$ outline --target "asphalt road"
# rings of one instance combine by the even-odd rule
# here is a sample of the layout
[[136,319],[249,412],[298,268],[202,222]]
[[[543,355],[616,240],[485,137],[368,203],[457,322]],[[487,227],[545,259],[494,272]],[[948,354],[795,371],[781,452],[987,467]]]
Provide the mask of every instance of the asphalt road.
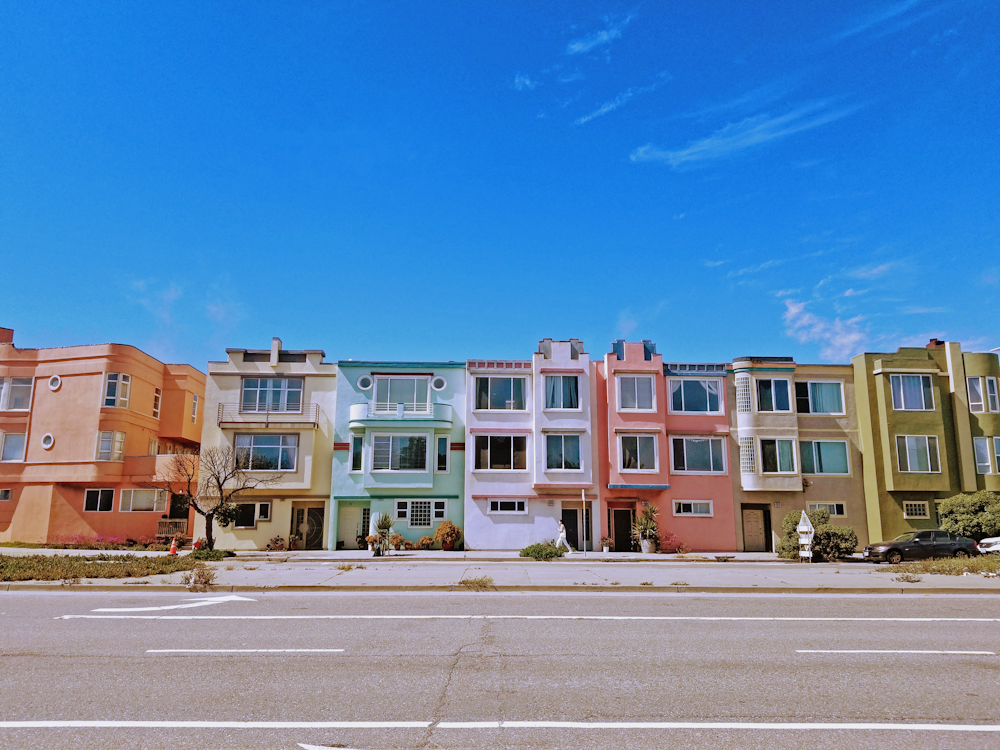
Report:
[[515,594],[242,594],[253,601],[205,595],[217,603],[190,601],[198,595],[155,593],[10,593],[0,594],[0,748],[188,748],[229,750],[316,747],[383,748],[598,748],[632,746],[675,748],[1000,748],[1000,602],[989,596],[771,596]]

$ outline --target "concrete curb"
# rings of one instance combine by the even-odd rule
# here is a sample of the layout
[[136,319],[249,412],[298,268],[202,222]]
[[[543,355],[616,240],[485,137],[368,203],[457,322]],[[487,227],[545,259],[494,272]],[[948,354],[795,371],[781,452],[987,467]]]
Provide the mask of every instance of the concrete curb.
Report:
[[[1000,595],[1000,587],[967,589],[942,587],[913,588],[893,587],[878,588],[874,587],[817,587],[705,586],[621,586],[599,585],[507,586],[490,586],[486,593],[533,593],[556,592],[585,594],[630,593],[787,594],[856,594],[919,595],[923,594]],[[193,592],[185,586],[177,584],[150,584],[150,589],[132,585],[82,584],[63,585],[59,582],[49,583],[18,583],[0,584],[0,592],[101,593],[126,591],[130,593],[161,592],[198,594],[229,593],[336,593],[473,592],[468,586],[457,584],[411,586],[324,586],[294,586],[290,585],[266,586],[215,585],[207,592]]]
[[553,560],[536,560],[532,558],[508,557],[493,558],[463,557],[406,558],[401,556],[372,556],[345,558],[269,556],[254,556],[238,553],[236,557],[225,559],[242,562],[297,563],[367,563],[371,562],[409,564],[418,564],[428,562],[441,562],[469,564],[474,563],[550,564],[579,564],[604,563],[627,564],[704,563],[733,565],[778,563],[785,564],[799,564],[798,560],[774,559],[736,560],[720,561],[709,558],[703,559],[681,558],[653,559],[622,559],[591,557],[560,558]]

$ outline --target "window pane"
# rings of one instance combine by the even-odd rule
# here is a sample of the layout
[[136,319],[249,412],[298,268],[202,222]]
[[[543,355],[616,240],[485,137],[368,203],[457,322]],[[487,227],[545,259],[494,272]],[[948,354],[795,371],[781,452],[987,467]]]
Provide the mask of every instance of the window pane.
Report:
[[546,394],[546,408],[562,408],[562,397],[561,378],[557,376],[545,376]]
[[931,409],[933,404],[933,400],[931,384],[931,378],[928,376],[921,376],[922,387],[923,391],[923,401],[921,409]]
[[525,410],[524,393],[524,378],[513,378],[512,383],[511,408],[515,410]]
[[489,440],[488,436],[478,435],[475,438],[475,469],[485,469],[489,468]]
[[256,505],[252,503],[243,503],[237,505],[237,514],[235,524],[237,528],[243,527],[245,528],[255,526],[255,513]]
[[638,458],[638,437],[621,437],[622,453],[622,469],[639,469]]
[[411,527],[429,527],[432,525],[431,518],[431,501],[410,501],[410,512],[409,523]]
[[626,409],[632,409],[636,408],[636,377],[621,377],[619,381],[620,387],[621,408]]
[[710,440],[712,459],[712,470],[719,472],[726,470],[723,457],[723,439],[713,439]]
[[967,378],[970,411],[977,413],[984,411],[984,403],[982,389],[982,382],[980,378],[976,377]]
[[568,435],[563,437],[563,460],[564,464],[563,468],[577,470],[580,468],[580,439],[578,435]]
[[683,411],[682,386],[682,381],[675,380],[670,381],[671,401],[671,409],[674,411]]
[[512,408],[511,397],[511,378],[490,378],[490,409],[508,409]]
[[447,471],[448,467],[448,441],[447,437],[437,437],[437,471]]
[[897,436],[896,440],[897,446],[897,455],[900,472],[909,472],[909,465],[907,457],[907,442],[905,436]]
[[578,380],[577,376],[562,376],[562,408],[571,409],[579,408],[578,399]]
[[773,380],[772,385],[775,410],[782,411],[789,411],[790,407],[788,387],[788,380]]
[[489,377],[476,377],[476,409],[489,409]]
[[758,411],[773,411],[774,407],[773,405],[772,380],[757,380],[758,390]]
[[812,398],[811,405],[811,411],[814,413],[842,413],[843,409],[841,395],[840,383],[809,383]]
[[512,469],[512,438],[509,436],[489,436],[490,469]]
[[655,445],[653,437],[639,437],[639,460],[640,468],[651,470],[655,468]]
[[363,436],[354,436],[352,439],[352,471],[358,471],[362,470],[363,450]]
[[99,490],[86,490],[85,494],[84,511],[87,512],[95,512],[98,510],[99,502]]
[[690,438],[685,440],[686,446],[686,456],[687,470],[692,471],[711,471],[711,458],[709,440],[697,438]]
[[720,411],[720,381],[712,380],[707,382],[708,398],[708,408],[710,412],[716,412]]
[[376,402],[379,404],[387,405],[389,401],[389,379],[380,378],[376,380]]
[[3,436],[3,444],[1,460],[6,461],[21,461],[24,457],[25,433],[8,433]]
[[685,411],[700,412],[708,411],[708,399],[707,388],[704,381],[694,380],[687,380],[683,382],[683,390]]
[[779,470],[787,472],[794,471],[795,467],[793,448],[794,442],[790,440],[777,440],[778,448]]
[[930,470],[927,452],[927,441],[925,437],[919,436],[906,437],[907,445],[907,455],[910,471],[917,472],[927,472]]
[[810,413],[810,408],[808,387],[808,383],[800,382],[795,382],[796,412],[805,414]]
[[686,471],[686,465],[684,449],[684,440],[680,438],[675,438],[672,440],[673,460],[674,471]]
[[989,410],[992,412],[1000,411],[1000,401],[998,401],[996,378],[986,378],[987,388],[987,392],[989,403]]
[[27,410],[30,405],[32,378],[11,378],[11,384],[9,390],[7,410]]
[[401,470],[424,470],[426,466],[426,436],[393,436],[393,468]]
[[546,439],[547,469],[563,469],[563,436],[549,435]]
[[989,445],[988,437],[974,437],[974,448],[978,474],[988,474],[990,470]]
[[396,404],[401,403],[412,406],[416,401],[416,380],[408,378],[393,378],[389,380],[389,401]]
[[814,457],[813,441],[800,441],[800,451],[801,457],[802,473],[807,474],[811,474],[816,473]]
[[762,472],[778,472],[777,448],[775,440],[760,440],[761,448]]
[[843,442],[823,441],[815,443],[817,468],[818,473],[839,474],[848,474],[847,444]]
[[415,408],[424,408],[428,402],[428,391],[428,381],[425,379],[417,379],[415,382]]
[[1000,471],[1000,437],[993,437],[993,449],[994,457],[999,473]]
[[513,468],[522,470],[526,468],[526,452],[527,436],[516,436],[512,438],[513,452]]
[[390,468],[391,448],[391,436],[377,436],[373,436],[373,458],[372,465],[373,469],[386,470]]
[[644,409],[653,409],[653,382],[651,377],[638,377],[636,380],[637,395],[636,396],[637,408]]
[[928,447],[929,465],[931,473],[940,471],[939,463],[938,446],[937,438],[932,436],[926,438]]

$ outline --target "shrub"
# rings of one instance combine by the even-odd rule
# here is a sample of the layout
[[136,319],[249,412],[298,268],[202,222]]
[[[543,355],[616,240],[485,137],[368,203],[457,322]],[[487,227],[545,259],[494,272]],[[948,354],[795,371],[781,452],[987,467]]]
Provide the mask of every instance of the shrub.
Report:
[[458,584],[467,586],[474,591],[486,591],[494,585],[494,579],[490,576],[486,575],[481,577],[461,579]]
[[433,536],[434,540],[443,543],[450,542],[453,544],[461,538],[462,532],[461,528],[455,525],[451,521],[445,520],[435,529]]
[[417,548],[421,550],[430,550],[434,543],[434,538],[430,536],[426,535],[420,538],[417,543]]
[[396,533],[389,536],[389,543],[394,546],[400,546],[404,544],[405,538],[400,534]]
[[536,560],[549,560],[561,557],[565,554],[565,547],[562,546],[556,547],[555,540],[549,540],[544,542],[533,544],[526,547],[519,552],[520,557],[532,558]]
[[225,558],[235,556],[235,552],[227,550],[213,549],[197,549],[185,556],[195,560],[219,561]]
[[959,494],[945,499],[940,503],[939,510],[940,527],[953,533],[979,541],[986,537],[1000,536],[1000,494],[988,491],[980,491],[970,494]]
[[19,557],[0,556],[0,580],[7,581],[36,580],[72,580],[80,578],[127,578],[166,574],[193,569],[199,563],[188,556],[137,557],[133,555],[110,555],[100,554],[93,557],[47,556],[36,555]]
[[[830,517],[829,511],[822,509],[807,512],[808,517],[812,523],[815,531],[812,545],[813,559],[822,559],[830,561],[853,554],[858,545],[857,535],[849,526],[834,526],[829,523]],[[778,556],[787,559],[797,559],[799,555],[798,533],[797,528],[801,515],[801,511],[793,510],[785,514],[781,523],[783,534],[777,546]]]

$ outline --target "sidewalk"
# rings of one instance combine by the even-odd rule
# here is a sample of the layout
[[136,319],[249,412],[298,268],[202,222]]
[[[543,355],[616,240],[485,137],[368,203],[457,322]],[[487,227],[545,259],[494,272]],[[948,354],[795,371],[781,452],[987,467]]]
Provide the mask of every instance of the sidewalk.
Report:
[[[213,593],[244,592],[440,592],[473,590],[461,581],[481,578],[486,590],[495,592],[648,593],[703,593],[978,594],[1000,594],[1000,579],[988,579],[978,575],[962,576],[923,575],[919,582],[907,583],[893,580],[894,574],[876,572],[877,566],[857,561],[808,565],[775,560],[757,561],[742,559],[726,563],[668,556],[629,556],[583,560],[582,554],[546,563],[514,557],[498,560],[477,556],[497,553],[421,553],[374,558],[370,556],[359,559],[358,553],[294,552],[270,559],[265,553],[249,553],[208,565],[217,574]],[[59,582],[0,583],[0,591],[128,591],[132,593],[160,591],[188,591],[181,584],[181,573],[137,579],[89,579],[78,585],[66,586]]]

